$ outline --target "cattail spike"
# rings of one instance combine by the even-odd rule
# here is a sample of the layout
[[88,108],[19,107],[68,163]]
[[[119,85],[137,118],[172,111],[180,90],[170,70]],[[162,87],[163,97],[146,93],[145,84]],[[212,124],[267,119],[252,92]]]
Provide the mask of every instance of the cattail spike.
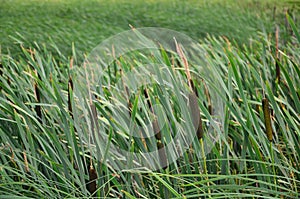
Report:
[[273,137],[272,127],[271,123],[271,119],[269,107],[269,102],[267,98],[263,98],[262,102],[263,110],[265,121],[266,134],[269,141],[272,141]]
[[161,140],[162,138],[159,126],[157,119],[155,119],[152,123],[152,127],[155,134],[155,136],[157,140]]
[[[152,127],[154,132],[157,143],[157,147],[159,154],[160,162],[162,165],[166,165],[163,163],[166,163],[167,160],[166,155],[164,148],[164,144],[162,142],[162,137],[158,121],[156,120],[158,119],[154,119],[152,123]],[[151,103],[150,98],[146,87],[144,90],[144,95],[147,101],[148,106],[152,113],[155,114],[153,107]],[[166,169],[166,166],[162,168],[165,169]]]
[[[168,165],[166,153],[164,146],[164,145],[160,140],[159,142],[158,140],[157,145],[159,156],[161,166],[162,165]],[[165,170],[167,167],[168,166],[164,166],[163,169]]]
[[94,169],[92,165],[90,165],[89,170],[89,181],[87,185],[88,185],[87,188],[88,190],[92,195],[93,198],[95,195],[95,193],[97,189],[97,185],[96,181],[98,177],[96,170]]
[[203,129],[201,116],[198,104],[198,99],[194,92],[189,94],[189,99],[191,115],[193,122],[194,127],[196,131],[197,137],[199,140],[203,138],[204,133]]

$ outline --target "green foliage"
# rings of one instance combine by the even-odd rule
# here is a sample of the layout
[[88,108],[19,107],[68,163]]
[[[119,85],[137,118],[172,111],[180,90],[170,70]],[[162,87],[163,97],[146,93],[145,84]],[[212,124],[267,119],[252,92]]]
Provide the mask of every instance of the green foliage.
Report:
[[[217,144],[205,159],[198,158],[197,154],[192,155],[192,159],[184,157],[191,155],[188,151],[175,163],[169,166],[166,170],[156,171],[130,170],[118,172],[108,168],[96,159],[89,157],[89,148],[76,132],[74,121],[68,112],[68,95],[67,88],[68,76],[73,72],[68,70],[70,63],[62,57],[57,60],[45,49],[37,49],[30,54],[26,49],[22,49],[24,59],[15,60],[8,56],[2,56],[3,73],[1,77],[1,106],[0,113],[1,125],[0,132],[1,147],[0,154],[1,160],[0,173],[0,195],[10,197],[25,196],[37,198],[88,197],[89,193],[85,187],[88,180],[89,165],[93,165],[98,175],[97,182],[97,195],[111,197],[126,196],[130,198],[140,197],[151,198],[155,197],[188,198],[211,197],[254,197],[262,196],[272,198],[299,198],[299,153],[299,89],[299,49],[291,45],[283,49],[279,61],[283,74],[279,83],[274,79],[275,60],[272,41],[262,38],[255,43],[255,49],[246,47],[242,50],[221,39],[210,37],[202,42],[207,54],[207,61],[209,65],[217,66],[226,96],[222,96],[226,103],[226,120],[221,142]],[[261,103],[264,94],[269,99],[272,112],[273,142],[269,141],[265,133],[264,118]],[[144,117],[136,109],[138,97],[132,98],[134,113],[132,117]],[[110,140],[122,144],[123,136],[112,133]],[[100,123],[105,121],[104,109],[97,105]],[[135,150],[145,150],[142,142],[134,142]],[[42,117],[39,121],[35,107],[41,106]],[[37,103],[37,88],[41,100]],[[192,68],[193,73],[197,73],[196,68]]]
[[[77,77],[73,69],[81,65],[79,57],[85,47],[98,42],[96,37],[99,33],[104,37],[121,29],[111,29],[100,33],[95,30],[71,31],[71,26],[64,30],[70,37],[61,36],[69,41],[80,40],[81,36],[89,32],[95,36],[86,35],[91,43],[82,40],[84,44],[81,48],[56,46],[61,40],[53,36],[55,41],[45,45],[31,44],[31,39],[27,41],[30,48],[21,47],[18,51],[13,47],[13,53],[0,56],[0,198],[89,198],[93,197],[156,198],[299,198],[300,188],[300,123],[299,116],[300,55],[297,25],[291,17],[287,17],[294,35],[281,42],[278,57],[275,37],[252,30],[255,37],[249,45],[242,46],[230,38],[209,36],[199,41],[204,50],[207,66],[215,68],[221,88],[214,88],[221,96],[225,105],[225,119],[220,141],[215,145],[210,153],[203,157],[203,140],[193,144],[193,150],[184,152],[183,156],[166,168],[156,171],[151,171],[140,169],[132,169],[117,171],[103,164],[92,152],[84,137],[76,129],[79,124],[71,113],[76,107],[71,80]],[[112,128],[108,128],[109,142],[104,147],[106,151],[112,143],[133,151],[146,151],[145,141],[150,150],[157,148],[155,138],[147,140],[131,139],[126,132],[116,133]],[[79,10],[79,5],[85,7],[76,1],[74,8],[69,10],[74,16],[67,14],[64,19],[63,10],[56,10],[60,4],[71,8],[71,3],[57,3],[50,1],[45,3],[47,8],[58,15],[57,22],[63,24],[68,20],[89,18],[90,11],[83,16],[76,16],[84,13]],[[132,104],[131,119],[141,123],[152,119],[138,109],[146,109],[146,101],[141,92],[129,99]],[[108,126],[119,125],[111,116],[109,105],[95,101],[95,106],[91,107],[99,124]],[[150,101],[172,106],[175,118],[184,119],[176,108],[177,98],[171,98],[169,102],[157,99],[164,99],[163,92],[155,86],[148,88]],[[114,81],[121,76],[119,70],[133,70],[133,65],[137,65],[120,58],[111,71],[107,71],[106,78]],[[272,142],[266,133],[265,116],[261,101],[268,99],[273,133]],[[190,69],[195,87],[200,95],[205,96],[204,87],[199,81],[198,67],[192,65]],[[169,28],[178,28],[180,23],[175,23],[180,17],[173,16],[158,25],[170,24]],[[204,103],[198,102],[204,122],[207,118],[208,100],[203,99]],[[171,68],[173,57],[161,49],[163,61]],[[21,13],[26,8],[35,9],[43,5],[39,0],[33,8],[27,6],[32,4],[25,1],[19,9]],[[171,138],[170,130],[166,128],[162,132],[165,140],[159,140],[162,144]],[[112,13],[117,24],[119,15],[133,20],[129,15],[134,13]],[[84,3],[87,10],[99,4],[98,0]],[[154,0],[144,4],[160,10]],[[139,3],[127,3],[122,6],[132,9]],[[89,193],[90,187],[96,181],[96,193]],[[179,12],[189,12],[192,6],[182,3],[186,7]],[[187,20],[186,29],[199,21]],[[135,58],[152,59],[146,55],[137,54]],[[177,1],[168,7],[167,1],[163,1],[169,9],[174,9]],[[175,68],[177,73],[183,72],[179,63]],[[2,1],[1,9],[9,5],[8,1]],[[112,12],[118,2],[110,4]],[[248,39],[252,32],[240,36]],[[276,66],[280,67],[280,79],[276,71]],[[110,89],[103,91],[110,98]],[[136,12],[147,15],[142,8]],[[71,58],[66,58],[65,53],[70,51]],[[105,11],[99,18],[105,17],[109,11]],[[9,16],[0,11],[1,18]],[[29,13],[27,17],[36,17],[34,13]],[[198,32],[192,28],[191,32],[196,36]],[[236,34],[228,29],[224,33]],[[128,139],[133,143],[128,148]],[[38,43],[48,41],[41,38]],[[4,41],[4,47],[11,43]],[[13,57],[16,52],[21,56]],[[9,8],[4,12],[13,12]],[[148,23],[141,23],[137,26],[142,26]],[[56,19],[51,17],[50,23]],[[22,38],[19,43],[27,40]],[[228,7],[235,5],[228,3]],[[231,22],[219,22],[224,24]]]
[[[79,55],[89,52],[99,43],[104,39],[119,32],[129,29],[129,24],[137,28],[144,27],[162,27],[171,29],[185,33],[195,39],[204,37],[208,34],[216,36],[225,36],[236,41],[240,44],[248,43],[251,38],[255,37],[256,31],[264,29],[268,32],[273,31],[274,23],[279,24],[283,24],[282,29],[284,31],[285,9],[293,7],[286,1],[257,1],[249,0],[237,2],[233,0],[224,2],[219,0],[209,1],[198,1],[194,0],[182,1],[177,0],[170,2],[169,0],[141,1],[137,0],[131,1],[126,0],[118,1],[113,1],[95,0],[85,1],[73,0],[69,1],[53,0],[48,1],[26,0],[27,1],[17,0],[12,1],[6,0],[0,0],[0,19],[1,23],[0,40],[1,51],[5,54],[11,52],[13,56],[20,55],[21,53],[17,46],[11,44],[16,42],[21,44],[28,48],[33,46],[34,42],[41,44],[55,43],[60,51],[65,55],[70,53],[72,43],[74,43]],[[52,53],[57,53],[54,49]]]

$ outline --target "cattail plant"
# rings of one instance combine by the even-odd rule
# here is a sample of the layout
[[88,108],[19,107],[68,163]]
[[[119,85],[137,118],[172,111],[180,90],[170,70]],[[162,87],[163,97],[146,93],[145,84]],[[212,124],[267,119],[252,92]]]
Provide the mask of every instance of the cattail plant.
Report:
[[[184,65],[188,83],[190,90],[191,90],[188,97],[190,105],[192,118],[194,127],[196,130],[197,137],[200,142],[200,144],[202,152],[203,162],[203,167],[204,173],[206,176],[207,184],[208,188],[210,185],[208,177],[207,167],[206,163],[206,159],[204,151],[204,147],[203,138],[204,133],[202,123],[201,115],[198,103],[198,93],[192,81],[191,74],[190,74],[188,62],[182,50],[182,49],[175,40],[176,49],[178,53],[180,58]],[[209,195],[211,192],[210,188],[209,187],[208,191]],[[207,96],[209,97],[208,93]],[[191,149],[192,151],[192,146]]]
[[[203,138],[204,133],[203,129],[202,122],[200,115],[200,111],[198,105],[198,99],[194,92],[190,93],[189,94],[189,101],[191,109],[191,115],[193,120],[193,124],[195,128],[197,137],[199,140]],[[196,119],[197,117],[198,121]],[[198,123],[199,121],[199,125]],[[197,125],[199,126],[196,126]]]
[[97,184],[96,181],[98,177],[97,173],[92,164],[92,162],[89,167],[88,174],[89,172],[89,180],[87,184],[87,188],[88,190],[92,195],[92,197],[95,197],[96,192],[97,188]]
[[273,137],[272,127],[271,122],[271,117],[269,107],[269,102],[267,98],[263,98],[262,100],[262,104],[264,116],[265,122],[265,128],[267,137],[270,142],[272,141]]
[[187,59],[184,54],[181,47],[180,46],[177,42],[175,39],[175,41],[176,49],[179,56],[184,65],[186,75],[188,84],[191,91],[188,96],[190,104],[192,117],[193,123],[197,133],[197,136],[198,140],[202,139],[203,137],[203,129],[201,116],[198,103],[198,93],[196,89],[192,80]]
[[[160,162],[162,165],[162,163],[167,161],[166,151],[164,149],[164,144],[163,142],[161,133],[159,125],[158,120],[157,121],[156,117],[152,123],[152,127],[155,134],[156,141],[157,143],[157,147],[159,155]],[[148,93],[147,88],[144,88],[144,95],[151,113],[155,115],[155,113]],[[166,166],[162,168],[164,169],[168,168]]]
[[[164,144],[160,141],[162,140],[158,140],[157,143],[158,152],[160,161],[161,165],[162,164],[167,161],[166,150],[165,152]],[[163,166],[165,167],[161,168],[165,170],[167,167],[168,166]]]

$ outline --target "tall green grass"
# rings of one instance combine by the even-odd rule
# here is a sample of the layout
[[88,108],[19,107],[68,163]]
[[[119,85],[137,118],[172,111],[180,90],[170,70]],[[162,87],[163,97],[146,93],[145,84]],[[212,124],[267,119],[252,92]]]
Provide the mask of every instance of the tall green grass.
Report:
[[[284,14],[287,9],[294,10],[299,13],[299,7],[296,7],[287,0],[282,1],[268,0],[261,1],[247,0],[237,2],[232,0],[223,1],[219,0],[207,1],[197,1],[193,0],[183,1],[156,0],[147,2],[136,0],[130,1],[126,0],[118,1],[91,0],[87,1],[72,0],[68,1],[56,0],[43,1],[29,0],[16,0],[12,1],[6,0],[1,0],[0,5],[0,19],[1,23],[0,40],[1,52],[5,54],[10,52],[13,57],[23,54],[16,45],[11,44],[18,42],[27,48],[32,47],[36,41],[39,45],[55,43],[64,55],[71,54],[71,49],[72,43],[74,43],[79,56],[89,52],[97,44],[107,37],[128,29],[130,24],[136,28],[147,27],[162,27],[171,29],[185,33],[195,39],[201,38],[205,37],[208,33],[217,37],[222,35],[235,40],[240,44],[249,43],[249,39],[255,38],[256,32],[264,29],[268,32],[273,32],[274,24],[282,24],[284,28]],[[56,50],[49,49],[55,54]]]
[[[209,154],[203,158],[201,154],[201,140],[192,146],[195,151],[186,151],[176,162],[161,170],[153,171],[142,169],[130,169],[118,171],[102,163],[77,131],[78,122],[71,113],[77,108],[73,94],[72,77],[77,77],[73,69],[81,65],[74,47],[71,58],[67,58],[58,49],[54,55],[46,47],[38,45],[31,49],[21,48],[22,55],[19,59],[6,55],[1,55],[0,98],[0,198],[86,198],[97,197],[148,198],[299,198],[300,188],[300,167],[299,163],[300,153],[299,104],[300,66],[299,34],[291,18],[286,16],[296,36],[291,37],[291,41],[277,49],[275,37],[261,34],[248,46],[241,47],[225,38],[209,36],[199,42],[204,49],[207,67],[215,68],[221,88],[216,88],[225,104],[225,119],[221,137]],[[113,120],[109,121],[110,108],[96,101],[93,107],[96,120],[102,125],[117,125]],[[128,138],[123,134],[119,134],[108,128],[109,142],[127,148]],[[141,120],[147,116],[138,111],[138,95],[130,99],[132,119]],[[192,65],[190,71],[196,89],[200,95],[206,96],[198,78],[197,67]],[[154,86],[148,89],[151,103],[163,95],[159,89]],[[147,150],[143,141],[136,139],[130,147],[132,151]],[[120,58],[115,70],[132,70],[131,64]],[[204,104],[198,103],[204,120],[208,101]],[[109,72],[106,75],[113,79],[118,77],[122,74]],[[172,57],[165,55],[165,64],[172,64]],[[155,140],[150,140],[146,146],[156,148]],[[178,110],[174,109],[174,115],[182,119]],[[163,128],[164,136],[170,134],[170,130]],[[177,98],[172,98],[170,103],[176,104]],[[276,71],[276,65],[280,70],[280,79]],[[176,70],[180,70],[181,65],[175,65]],[[106,89],[106,94],[110,96],[110,91]],[[184,79],[186,75],[179,71]],[[146,101],[145,96],[139,96]]]

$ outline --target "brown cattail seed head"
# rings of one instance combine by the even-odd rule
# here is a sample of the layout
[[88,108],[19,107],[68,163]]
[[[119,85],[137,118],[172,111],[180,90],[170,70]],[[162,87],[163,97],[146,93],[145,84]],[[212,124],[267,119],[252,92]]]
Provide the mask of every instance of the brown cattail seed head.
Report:
[[267,98],[263,98],[262,103],[263,110],[265,122],[266,134],[269,141],[272,141],[273,137],[272,127],[271,122],[271,117],[269,107],[269,102]]

